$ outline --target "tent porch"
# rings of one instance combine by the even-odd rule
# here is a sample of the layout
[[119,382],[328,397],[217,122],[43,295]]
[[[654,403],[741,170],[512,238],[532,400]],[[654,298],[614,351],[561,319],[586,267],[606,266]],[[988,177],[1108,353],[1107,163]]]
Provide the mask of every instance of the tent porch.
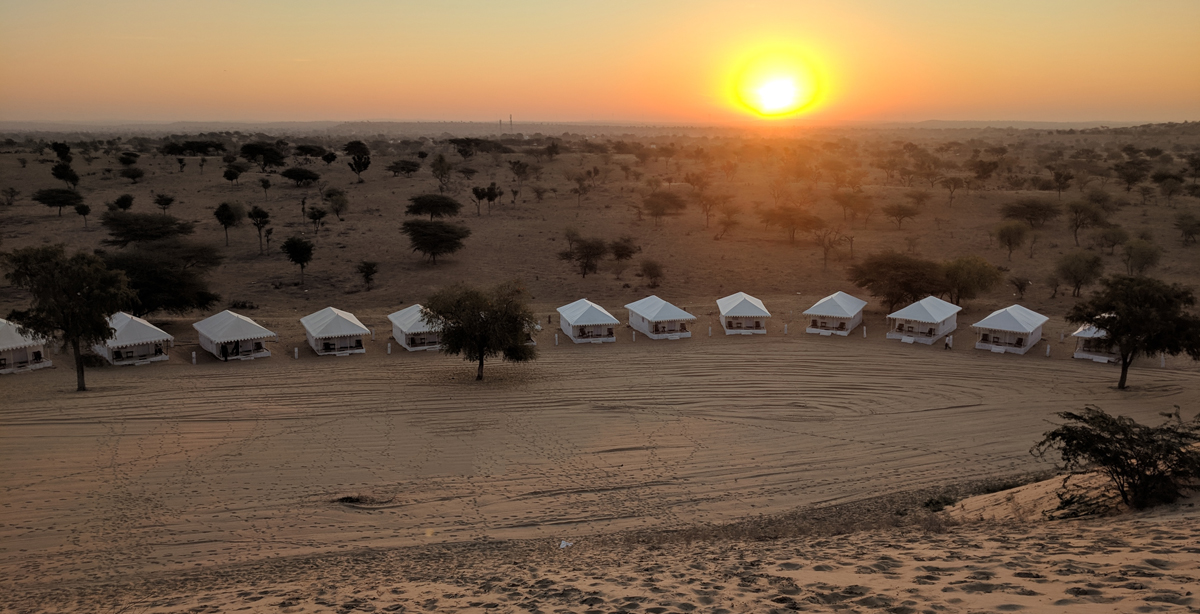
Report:
[[1120,357],[1116,352],[1103,347],[1104,338],[1079,338],[1077,344],[1073,357],[1077,359],[1090,360],[1103,363],[1114,362],[1119,362]]
[[824,336],[836,335],[843,336],[848,336],[861,322],[861,313],[852,318],[846,318],[830,316],[809,316],[809,325],[806,329],[806,333],[817,334]]
[[44,346],[33,346],[0,351],[0,374],[5,374],[29,371],[52,366],[52,361],[45,358]]
[[727,335],[766,334],[765,322],[766,318],[759,316],[722,316],[722,325]]
[[400,335],[393,335],[399,342],[401,346],[410,351],[437,350],[440,346],[440,340],[437,333],[431,332],[407,333],[400,332]]
[[980,331],[975,347],[977,349],[999,353],[1005,353],[1026,354],[1040,339],[1040,330],[1030,333],[1010,331],[988,330]]
[[165,361],[169,359],[168,349],[164,341],[110,349],[106,348],[101,353],[109,363],[117,366],[142,364],[150,362]]
[[309,344],[317,355],[344,355],[365,353],[365,348],[363,344],[363,338],[360,334],[351,336],[331,337],[317,339],[309,338]]
[[950,319],[937,323],[922,322],[898,318],[888,318],[889,329],[886,335],[886,339],[898,339],[902,341],[909,339],[916,343],[931,345],[944,336],[956,329],[956,319],[952,317]]
[[572,326],[569,335],[575,343],[590,343],[615,342],[615,327],[612,325],[605,325],[592,325]]

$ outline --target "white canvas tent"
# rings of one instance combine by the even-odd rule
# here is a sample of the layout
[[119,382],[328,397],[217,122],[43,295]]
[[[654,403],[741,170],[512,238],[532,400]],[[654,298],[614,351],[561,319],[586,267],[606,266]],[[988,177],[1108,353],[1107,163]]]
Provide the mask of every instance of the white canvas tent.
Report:
[[653,339],[669,339],[674,340],[691,337],[691,332],[687,326],[696,320],[695,316],[654,295],[642,299],[625,305],[629,313],[628,320],[631,327]]
[[109,325],[114,331],[113,336],[102,344],[93,345],[93,351],[114,365],[141,365],[169,359],[168,349],[173,346],[174,337],[143,319],[123,312],[119,312],[108,318]]
[[1019,305],[1014,305],[995,311],[972,326],[979,336],[975,345],[976,349],[986,350],[996,353],[1009,353],[1024,354],[1041,339],[1043,325],[1050,318]]
[[332,307],[328,307],[304,317],[300,321],[306,332],[306,338],[311,348],[319,355],[332,355],[345,356],[351,354],[365,353],[364,338],[371,333],[353,314]]
[[733,335],[766,334],[766,321],[771,315],[760,300],[742,292],[738,293],[718,299],[717,303],[721,316],[721,324],[727,335]]
[[560,315],[560,328],[576,343],[594,343],[615,342],[615,328],[620,322],[602,307],[586,299],[582,299],[556,309]]
[[409,351],[428,350],[437,350],[440,343],[439,335],[422,316],[422,307],[419,303],[393,313],[387,316],[393,327],[393,336],[400,345]]
[[862,322],[862,312],[867,302],[851,295],[839,291],[820,300],[804,313],[811,321],[805,332],[827,336],[834,335],[847,336]]
[[938,298],[930,296],[889,315],[888,320],[889,327],[886,337],[890,339],[899,339],[905,343],[919,343],[930,345],[945,335],[957,329],[956,315],[962,308]]
[[249,318],[227,310],[192,325],[199,334],[200,346],[222,360],[252,360],[256,358],[268,357],[272,354],[265,347],[266,340],[276,338],[276,334],[259,325]]
[[1078,340],[1073,357],[1079,359],[1090,360],[1101,363],[1116,362],[1120,359],[1115,349],[1104,347],[1104,341],[1107,337],[1107,332],[1090,324],[1083,324],[1071,335]]
[[16,325],[0,318],[0,374],[28,371],[52,366],[52,361],[47,359],[43,340],[20,334]]

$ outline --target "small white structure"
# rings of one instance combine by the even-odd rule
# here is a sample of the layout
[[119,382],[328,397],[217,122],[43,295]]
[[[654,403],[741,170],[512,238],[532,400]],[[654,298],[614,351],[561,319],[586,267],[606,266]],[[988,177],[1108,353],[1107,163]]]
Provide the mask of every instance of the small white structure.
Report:
[[17,325],[0,318],[0,374],[4,374],[27,371],[52,366],[52,361],[46,359],[44,341],[20,334]]
[[169,359],[168,348],[173,347],[173,336],[158,328],[141,318],[123,312],[119,312],[108,318],[109,326],[115,331],[112,337],[104,342],[93,346],[93,351],[114,365],[141,365]]
[[625,305],[629,312],[628,321],[631,327],[652,339],[666,339],[675,340],[692,337],[688,325],[696,320],[695,316],[654,295],[652,295],[638,301]]
[[364,338],[371,333],[353,314],[332,307],[328,307],[304,317],[300,321],[306,332],[306,338],[311,348],[319,355],[333,355],[344,356],[365,353]]
[[733,335],[766,334],[766,321],[771,315],[760,300],[742,292],[738,292],[732,295],[718,299],[717,303],[721,316],[721,323],[727,335]]
[[905,343],[919,343],[931,345],[939,339],[957,328],[956,315],[962,308],[933,296],[929,296],[887,316],[889,328],[885,338],[898,339]]
[[586,299],[581,299],[557,309],[560,316],[560,328],[576,343],[594,343],[615,342],[615,328],[620,322],[602,307]]
[[416,304],[391,314],[387,317],[393,326],[393,337],[406,349],[410,351],[427,350],[435,350],[439,348],[440,340],[438,334],[422,317],[422,305]]
[[270,356],[271,352],[265,348],[265,340],[277,338],[276,334],[259,325],[249,318],[227,310],[192,325],[198,331],[200,346],[222,360],[251,360]]
[[862,312],[867,302],[851,295],[839,291],[820,300],[804,313],[811,320],[805,332],[825,336],[835,335],[846,336],[862,322]]
[[975,345],[976,349],[986,350],[996,353],[1009,353],[1024,354],[1041,339],[1043,326],[1050,318],[1019,305],[1014,305],[995,311],[972,326],[979,336]]
[[1073,357],[1077,359],[1083,359],[1101,363],[1118,362],[1120,357],[1114,348],[1106,348],[1104,341],[1107,337],[1107,332],[1090,324],[1084,324],[1071,335],[1077,339],[1077,345]]

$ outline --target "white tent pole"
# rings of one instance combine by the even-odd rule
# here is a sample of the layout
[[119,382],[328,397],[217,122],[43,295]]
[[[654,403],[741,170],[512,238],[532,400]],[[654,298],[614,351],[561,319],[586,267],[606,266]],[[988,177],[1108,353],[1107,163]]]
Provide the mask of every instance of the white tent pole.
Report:
[[191,354],[192,362],[193,365],[197,364],[196,353],[194,350]]
[[863,338],[867,338],[867,328],[865,325],[862,327],[863,337]]
[[1047,344],[1046,349],[1046,357],[1049,357],[1051,352],[1051,348],[1050,344]]
[[559,334],[555,333],[555,345],[558,346],[559,344],[559,340],[558,335]]
[[298,359],[298,347],[297,347],[295,348],[294,349],[294,359]]
[[708,336],[712,337],[712,328],[710,325],[708,328]]
[[371,337],[372,341],[375,341],[375,333],[374,329],[370,329],[371,331]]
[[392,346],[391,342],[388,342],[387,347],[387,354],[389,355],[391,354]]
[[1160,353],[1160,366],[1161,368],[1165,368],[1165,353],[1161,352]]
[[788,331],[788,325],[786,322],[785,325],[784,334],[786,335]]
[[632,341],[636,341],[636,331],[633,331],[632,334]]

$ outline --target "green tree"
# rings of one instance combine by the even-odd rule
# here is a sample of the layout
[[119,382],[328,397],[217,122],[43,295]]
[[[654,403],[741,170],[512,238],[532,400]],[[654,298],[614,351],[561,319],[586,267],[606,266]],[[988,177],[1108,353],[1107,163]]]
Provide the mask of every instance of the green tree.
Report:
[[450,186],[453,176],[454,165],[447,160],[443,154],[438,154],[430,164],[431,172],[438,182],[439,193],[444,193]]
[[68,257],[63,245],[17,249],[5,257],[6,278],[14,286],[30,293],[33,299],[29,309],[11,312],[7,317],[21,332],[56,341],[71,347],[76,368],[77,391],[87,391],[82,350],[111,338],[113,334],[107,320],[108,316],[128,306],[134,298],[123,272],[109,270],[99,256],[82,251]]
[[1025,198],[1003,205],[1001,209],[1002,218],[1008,219],[1023,220],[1029,223],[1031,228],[1042,226],[1048,221],[1055,219],[1061,215],[1061,208],[1057,204],[1038,198]]
[[600,261],[608,254],[609,246],[603,239],[595,238],[580,238],[572,240],[567,250],[559,253],[560,260],[571,262],[584,279],[588,274],[597,272]]
[[79,176],[72,168],[69,163],[63,162],[58,162],[52,169],[51,173],[54,178],[64,182],[69,189],[75,189],[80,180]]
[[881,212],[887,217],[897,223],[898,229],[902,228],[903,221],[907,219],[913,219],[920,214],[920,209],[914,205],[896,204],[891,204],[881,207]]
[[77,214],[83,217],[85,224],[85,228],[88,228],[87,217],[91,214],[91,209],[89,205],[82,203],[75,205],[74,209]]
[[300,267],[300,285],[304,287],[304,271],[308,264],[312,261],[315,249],[315,244],[299,236],[291,236],[281,244],[281,249],[289,261]]
[[122,177],[130,180],[132,184],[137,184],[139,180],[144,177],[145,173],[142,169],[135,167],[128,167],[121,170],[120,175]]
[[952,205],[956,191],[965,187],[966,183],[961,177],[945,177],[939,181],[939,185],[947,190],[949,196],[948,201],[948,205]]
[[164,193],[160,193],[155,196],[155,205],[162,210],[163,214],[166,215],[169,209],[174,203],[176,199],[175,197]]
[[261,172],[266,172],[269,167],[283,167],[287,161],[287,151],[281,148],[278,143],[260,141],[243,144],[239,151],[239,155],[249,163],[258,165]]
[[1082,229],[1097,227],[1101,227],[1107,224],[1107,216],[1101,207],[1091,202],[1085,201],[1075,201],[1067,205],[1068,225],[1073,234],[1075,245],[1079,246],[1078,232]]
[[313,171],[307,169],[296,167],[281,171],[280,176],[294,182],[296,187],[302,187],[311,185],[320,180],[320,175]]
[[73,190],[62,188],[40,189],[31,196],[32,200],[51,208],[57,208],[59,217],[61,217],[63,208],[69,207],[72,208],[83,202],[82,196]]
[[223,173],[223,178],[231,183],[231,184],[236,185],[240,176],[242,172],[235,168],[227,167]]
[[464,247],[464,240],[471,235],[470,228],[441,221],[415,220],[407,220],[402,225],[401,233],[408,237],[413,252],[422,253],[432,264],[436,264],[436,257],[455,253]]
[[1196,243],[1198,234],[1200,236],[1200,217],[1190,212],[1182,212],[1177,214],[1173,226],[1181,232],[1183,246],[1192,243]]
[[114,209],[102,213],[101,224],[110,234],[110,238],[102,241],[105,245],[125,247],[132,243],[145,243],[192,234],[194,230],[194,223],[183,221],[171,216],[165,215],[135,213]]
[[1197,303],[1192,291],[1177,284],[1170,284],[1148,277],[1113,276],[1102,280],[1100,289],[1088,300],[1074,306],[1067,314],[1067,321],[1076,324],[1090,324],[1106,332],[1103,342],[1109,347],[1116,350],[1121,359],[1121,373],[1117,388],[1125,389],[1128,371],[1136,356],[1152,357],[1161,353],[1171,355],[1186,354],[1200,361],[1200,318],[1186,311]]
[[1142,158],[1135,158],[1112,165],[1112,170],[1119,180],[1124,183],[1127,192],[1131,191],[1136,185],[1144,181],[1149,177],[1152,168],[1150,162]]
[[214,216],[218,222],[224,229],[226,246],[230,245],[228,233],[229,228],[240,225],[242,221],[246,216],[244,209],[240,204],[226,202],[219,205],[214,211]]
[[979,256],[975,255],[968,255],[943,263],[943,268],[947,282],[948,296],[954,304],[961,305],[962,301],[977,298],[979,294],[987,292],[1003,281],[1004,277],[1002,271]]
[[338,155],[334,152],[330,151],[321,156],[321,160],[327,164],[328,166],[338,159]]
[[1048,452],[1057,451],[1065,469],[1073,473],[1096,471],[1110,479],[1125,504],[1136,510],[1178,501],[1186,491],[1195,490],[1200,471],[1200,413],[1190,421],[1182,421],[1177,405],[1174,414],[1163,414],[1168,420],[1156,427],[1143,425],[1125,416],[1113,416],[1094,406],[1086,406],[1082,412],[1061,412],[1056,415],[1068,423],[1047,432],[1030,452],[1042,459]]
[[860,288],[864,288],[887,305],[889,312],[903,302],[913,302],[929,295],[940,295],[948,292],[948,284],[942,266],[938,263],[893,252],[885,252],[869,256],[862,261],[848,267],[848,279]]
[[455,285],[437,292],[427,300],[422,312],[424,319],[438,332],[441,352],[453,356],[461,355],[465,360],[478,363],[476,381],[482,380],[485,360],[499,356],[510,362],[525,362],[534,360],[537,355],[536,346],[527,344],[527,338],[537,326],[536,318],[528,306],[524,290],[518,282],[508,282],[487,290],[481,290],[461,285]]
[[1011,262],[1012,253],[1024,244],[1030,230],[1023,224],[1018,222],[1012,222],[1003,224],[996,229],[995,234],[997,240],[1001,246],[1007,249],[1008,253],[1008,258]]
[[123,212],[127,212],[132,208],[135,199],[133,195],[129,194],[122,194],[115,198],[113,202],[108,207],[110,211],[115,210]]
[[324,220],[327,216],[327,212],[323,208],[313,207],[307,211],[307,217],[314,226],[314,233],[317,233],[324,224]]
[[357,273],[361,276],[368,291],[372,289],[374,277],[378,272],[378,262],[370,261],[361,261],[356,268]]
[[759,211],[759,217],[765,226],[782,228],[788,233],[789,243],[794,244],[797,231],[814,232],[825,227],[825,221],[798,206],[790,205],[780,205]]
[[104,254],[105,262],[110,269],[124,271],[136,299],[128,308],[134,315],[143,316],[161,311],[181,315],[193,310],[207,310],[220,301],[220,296],[210,291],[206,276],[221,264],[222,258],[217,249],[210,245],[191,243],[177,236],[150,242],[139,243],[128,248]]
[[659,262],[649,259],[643,259],[640,264],[639,271],[643,278],[647,279],[649,288],[657,288],[665,274],[663,267]]
[[643,203],[642,207],[645,212],[653,218],[655,227],[659,226],[663,217],[669,215],[677,215],[683,211],[686,207],[684,200],[679,194],[672,192],[665,192],[659,191],[648,195],[643,198]]
[[1117,246],[1123,245],[1130,240],[1130,236],[1128,232],[1119,226],[1114,226],[1105,228],[1095,235],[1095,241],[1103,248],[1109,249],[1109,255],[1113,255]]
[[257,232],[260,245],[260,255],[264,254],[263,247],[263,231],[271,224],[269,212],[257,206],[253,206],[247,216],[250,220]]
[[1055,269],[1055,274],[1073,288],[1072,297],[1080,296],[1082,287],[1093,283],[1099,279],[1103,273],[1104,265],[1101,256],[1084,251],[1077,251],[1066,254],[1060,258]]
[[402,174],[406,177],[410,177],[421,169],[421,163],[417,161],[407,160],[398,160],[387,166],[385,170],[392,172],[394,177]]
[[435,218],[452,217],[458,215],[463,206],[453,198],[440,194],[424,194],[410,197],[410,203],[405,210],[405,215],[421,216],[428,215],[432,222]]
[[271,181],[267,178],[260,178],[260,185],[264,192],[264,200],[269,200],[269,190],[272,186]]
[[1122,260],[1129,275],[1142,275],[1149,269],[1157,265],[1161,260],[1163,249],[1148,239],[1136,239],[1126,243],[1123,248]]
[[347,166],[355,173],[358,179],[358,183],[364,183],[361,174],[367,170],[371,163],[371,154],[369,149],[366,144],[358,140],[346,143],[343,147],[343,152],[352,158]]

